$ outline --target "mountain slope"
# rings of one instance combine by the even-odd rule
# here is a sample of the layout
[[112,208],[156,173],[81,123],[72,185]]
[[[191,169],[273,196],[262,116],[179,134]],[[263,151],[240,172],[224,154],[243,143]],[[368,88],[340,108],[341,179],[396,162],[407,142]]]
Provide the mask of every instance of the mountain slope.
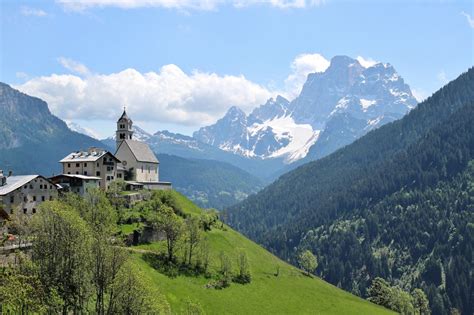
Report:
[[[472,312],[472,303],[461,301],[457,294],[472,296],[473,289],[472,234],[466,224],[473,221],[472,206],[474,198],[470,189],[468,163],[474,158],[474,69],[470,69],[412,110],[406,117],[375,130],[348,146],[323,159],[309,163],[285,175],[268,187],[230,210],[228,216],[230,224],[285,258],[294,259],[294,249],[306,246],[314,248],[324,259],[320,271],[325,279],[364,296],[368,280],[376,276],[384,276],[409,288],[422,283],[432,302],[434,314],[441,314],[453,306],[467,313]],[[430,273],[430,262],[433,258],[436,270],[450,270],[451,275],[464,275],[468,284],[467,288],[450,277],[434,272],[435,276],[420,277],[420,273]],[[431,203],[432,207],[423,207],[427,214],[441,220],[429,224],[412,210]],[[461,185],[460,196],[467,196],[462,207],[456,205],[460,200],[450,197],[448,191]],[[400,209],[395,201],[406,194],[415,196]],[[437,187],[446,194],[446,202],[432,196]],[[459,238],[452,251],[446,248],[444,241]],[[400,211],[412,211],[415,217],[401,216]],[[449,208],[448,214],[439,214],[435,209]],[[433,280],[439,275],[446,281],[440,284]],[[401,232],[384,235],[394,228]],[[370,216],[376,211],[380,212],[374,219]],[[397,259],[399,254],[404,260]]]
[[356,60],[346,56],[336,56],[331,61],[329,68],[325,72],[309,74],[299,96],[291,102],[280,96],[275,99],[271,99],[247,115],[236,107],[231,107],[224,117],[211,126],[204,127],[194,133],[193,137],[204,143],[247,157],[266,159],[281,158],[288,164],[302,159],[313,160],[322,157],[351,142],[368,132],[384,124],[400,118],[416,105],[416,101],[411,92],[409,87],[390,64],[379,63],[373,66],[365,68]]
[[1,82],[0,85],[0,168],[7,170],[13,170],[16,174],[39,173],[47,176],[60,171],[59,160],[72,151],[93,146],[101,146],[101,142],[82,134],[70,130],[64,122],[51,114],[46,103],[39,99],[22,93]]
[[[211,253],[210,269],[216,273],[219,267],[218,257],[221,252],[226,253],[231,259],[234,267],[239,251],[245,251],[248,256],[252,277],[251,283],[246,285],[234,284],[227,288],[220,290],[206,288],[206,284],[212,280],[201,276],[187,276],[169,277],[161,273],[146,262],[142,254],[135,254],[133,258],[136,267],[145,272],[147,282],[159,288],[165,295],[170,304],[173,313],[182,313],[186,308],[186,301],[199,302],[207,314],[381,314],[392,314],[387,310],[379,307],[341,290],[317,278],[311,278],[303,275],[301,271],[279,259],[232,229],[226,227],[222,229],[215,228],[205,233],[208,240]],[[186,213],[191,214],[197,214],[203,212],[185,198],[177,193],[173,193],[178,207]],[[134,247],[143,250],[161,251],[165,248],[163,243],[153,243]],[[278,265],[279,269],[279,276],[274,276]]]
[[171,181],[173,184],[173,188],[185,195],[201,207],[223,209],[245,199],[250,194],[258,192],[263,186],[262,182],[257,178],[246,172],[238,168],[227,163],[217,161],[197,159],[186,159],[176,156],[164,154],[159,154],[158,158],[160,162],[160,179],[166,181]]

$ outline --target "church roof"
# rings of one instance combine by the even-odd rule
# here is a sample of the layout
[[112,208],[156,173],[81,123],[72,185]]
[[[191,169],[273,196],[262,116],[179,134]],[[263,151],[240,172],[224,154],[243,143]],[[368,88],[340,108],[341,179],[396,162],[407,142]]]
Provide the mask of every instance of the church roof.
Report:
[[123,113],[121,116],[118,120],[117,122],[121,121],[122,120],[131,120],[128,116],[126,112],[125,107]]
[[146,143],[138,141],[132,140],[124,140],[120,146],[124,143],[126,143],[130,149],[137,160],[137,161],[142,162],[155,163],[159,163],[159,162],[155,155],[148,145]]

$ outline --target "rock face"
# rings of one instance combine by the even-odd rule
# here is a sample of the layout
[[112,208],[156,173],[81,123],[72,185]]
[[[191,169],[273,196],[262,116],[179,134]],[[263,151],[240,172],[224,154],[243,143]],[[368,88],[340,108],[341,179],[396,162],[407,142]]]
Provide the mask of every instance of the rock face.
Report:
[[88,136],[70,130],[65,122],[50,113],[47,103],[38,98],[29,96],[18,91],[5,84],[0,82],[0,168],[13,171],[18,174],[31,173],[38,173],[47,176],[54,172],[59,172],[59,160],[74,150],[83,149],[94,146],[101,147],[102,143]]
[[192,136],[199,141],[242,156],[264,159],[283,158],[287,164],[305,158],[314,159],[324,156],[362,136],[369,131],[384,124],[400,118],[416,105],[416,101],[409,87],[390,64],[379,63],[367,68],[362,66],[357,60],[346,56],[337,56],[332,59],[329,67],[323,73],[310,73],[299,96],[291,102],[280,96],[269,100],[248,115],[235,107],[230,108],[224,117],[211,126],[201,128]]

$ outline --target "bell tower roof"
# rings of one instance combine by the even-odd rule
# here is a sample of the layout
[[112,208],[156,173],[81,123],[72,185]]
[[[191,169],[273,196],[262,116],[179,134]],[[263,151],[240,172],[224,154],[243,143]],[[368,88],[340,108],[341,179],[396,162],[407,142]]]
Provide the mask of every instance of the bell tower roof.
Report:
[[124,110],[123,113],[120,118],[119,118],[117,122],[124,120],[130,120],[130,119],[127,114],[126,112],[126,108],[124,106]]

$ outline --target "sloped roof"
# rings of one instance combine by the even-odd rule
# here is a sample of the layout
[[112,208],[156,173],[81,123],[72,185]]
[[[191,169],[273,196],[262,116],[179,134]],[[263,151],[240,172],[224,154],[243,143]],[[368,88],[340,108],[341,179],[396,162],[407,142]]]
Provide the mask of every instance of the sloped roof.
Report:
[[120,118],[119,118],[117,122],[120,122],[122,120],[131,120],[128,116],[125,109],[124,109],[123,113]]
[[101,158],[103,156],[107,154],[119,161],[114,155],[107,151],[103,150],[101,151],[79,151],[70,153],[70,154],[58,162],[61,162],[59,163],[72,162],[94,162]]
[[145,143],[139,141],[131,140],[125,140],[120,144],[119,149],[124,143],[127,144],[133,154],[137,160],[137,161],[142,162],[155,163],[159,163],[159,162],[155,155],[148,145]]
[[6,195],[15,190],[19,188],[40,176],[38,175],[25,175],[23,176],[11,176],[7,178],[7,180],[6,185],[2,186],[0,186],[0,196]]
[[83,175],[77,174],[62,174],[51,177],[50,179],[53,179],[61,177],[77,178],[83,180],[101,180],[101,178],[100,177],[90,176]]

